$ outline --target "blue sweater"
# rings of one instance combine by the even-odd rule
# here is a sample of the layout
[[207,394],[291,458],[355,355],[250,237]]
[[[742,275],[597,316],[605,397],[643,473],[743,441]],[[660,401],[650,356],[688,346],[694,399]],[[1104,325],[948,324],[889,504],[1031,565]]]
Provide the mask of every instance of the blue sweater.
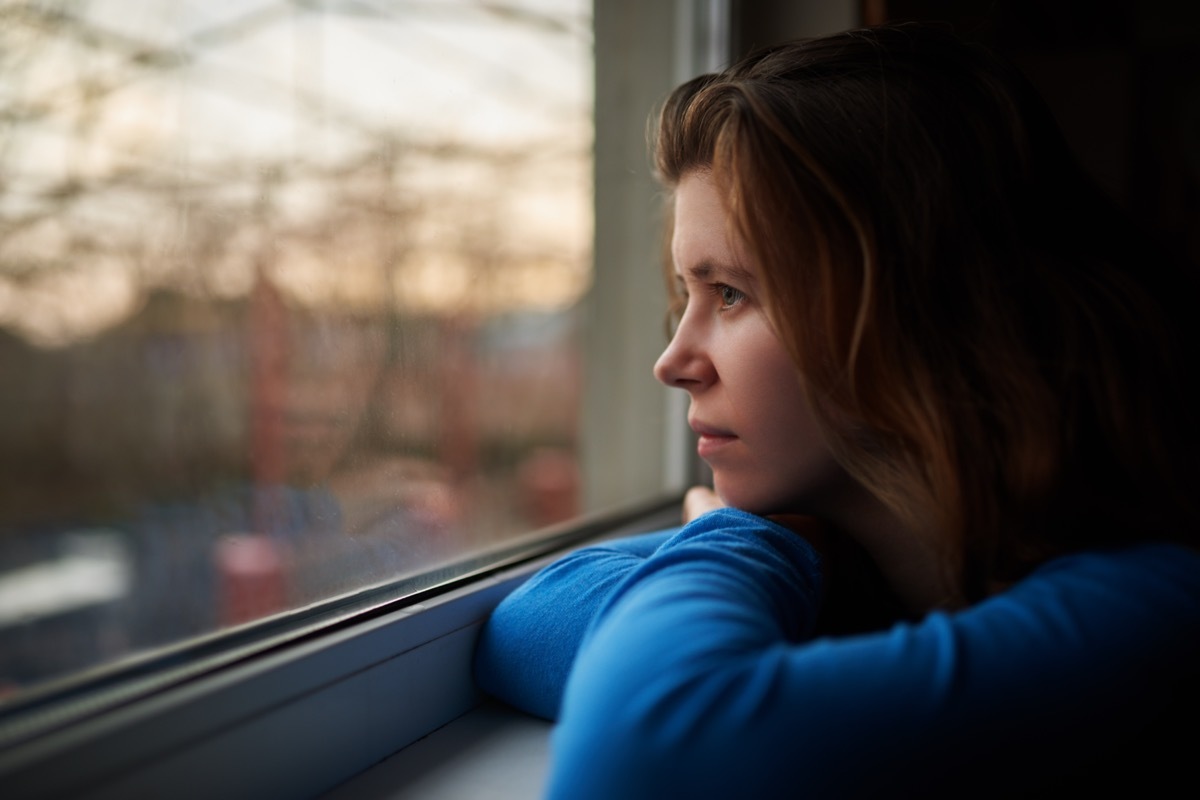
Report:
[[[548,798],[926,797],[1050,796],[1136,779],[1140,794],[1197,758],[1195,682],[1200,679],[1200,555],[1182,547],[1158,544],[1071,555],[1049,562],[1011,589],[957,613],[938,612],[876,632],[840,637],[814,635],[823,582],[819,556],[803,538],[760,517],[724,508],[682,527],[578,550],[539,572],[496,607],[477,645],[475,673],[482,688],[519,709],[555,720]],[[1181,771],[1194,782],[1200,767]]]

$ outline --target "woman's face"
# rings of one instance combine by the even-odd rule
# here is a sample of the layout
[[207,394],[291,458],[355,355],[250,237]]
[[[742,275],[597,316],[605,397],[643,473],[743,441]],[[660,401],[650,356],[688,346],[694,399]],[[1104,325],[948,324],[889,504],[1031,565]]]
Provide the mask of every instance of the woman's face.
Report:
[[716,494],[728,505],[759,514],[790,512],[821,514],[852,482],[828,451],[805,397],[798,374],[768,319],[755,266],[751,264],[707,173],[693,172],[685,175],[676,190],[672,256],[678,288],[687,301],[677,332],[655,366],[655,376],[666,385],[686,390],[690,396],[689,424],[698,435],[698,454],[711,466]]

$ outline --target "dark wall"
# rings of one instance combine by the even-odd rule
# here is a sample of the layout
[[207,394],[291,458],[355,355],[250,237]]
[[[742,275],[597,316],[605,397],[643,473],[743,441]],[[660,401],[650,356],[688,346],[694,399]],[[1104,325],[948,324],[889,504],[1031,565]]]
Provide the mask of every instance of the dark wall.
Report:
[[959,34],[1005,51],[1026,73],[1048,101],[1079,160],[1112,197],[1168,243],[1200,263],[1200,4],[1191,0],[876,0],[864,4],[864,21],[935,20],[949,22]]

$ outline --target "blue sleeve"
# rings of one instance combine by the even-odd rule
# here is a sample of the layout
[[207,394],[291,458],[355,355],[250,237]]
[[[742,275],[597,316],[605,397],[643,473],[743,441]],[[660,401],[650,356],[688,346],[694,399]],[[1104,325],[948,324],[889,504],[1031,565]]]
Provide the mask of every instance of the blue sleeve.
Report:
[[1172,690],[1200,671],[1200,557],[1181,548],[1165,546],[1059,558],[1012,589],[959,613],[934,613],[919,622],[865,635],[814,638],[812,632],[822,586],[817,556],[800,536],[749,514],[725,509],[692,522],[608,590],[571,671],[553,740],[548,798],[700,798],[814,796],[990,796],[1006,780],[1017,794],[1027,778],[1098,753],[1121,754],[1121,738],[1146,729],[1173,700]]
[[672,529],[633,536],[577,550],[539,571],[505,598],[490,615],[477,642],[473,668],[477,684],[488,693],[524,711],[551,720],[557,717],[562,691],[583,635],[604,598],[626,575],[645,560],[676,531]]

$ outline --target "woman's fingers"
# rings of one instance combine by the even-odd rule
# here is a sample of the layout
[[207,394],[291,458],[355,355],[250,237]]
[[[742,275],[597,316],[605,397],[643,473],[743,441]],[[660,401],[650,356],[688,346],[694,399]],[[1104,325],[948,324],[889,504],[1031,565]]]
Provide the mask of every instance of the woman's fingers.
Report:
[[712,489],[702,486],[694,486],[685,493],[683,504],[683,523],[685,524],[710,511],[725,507]]

